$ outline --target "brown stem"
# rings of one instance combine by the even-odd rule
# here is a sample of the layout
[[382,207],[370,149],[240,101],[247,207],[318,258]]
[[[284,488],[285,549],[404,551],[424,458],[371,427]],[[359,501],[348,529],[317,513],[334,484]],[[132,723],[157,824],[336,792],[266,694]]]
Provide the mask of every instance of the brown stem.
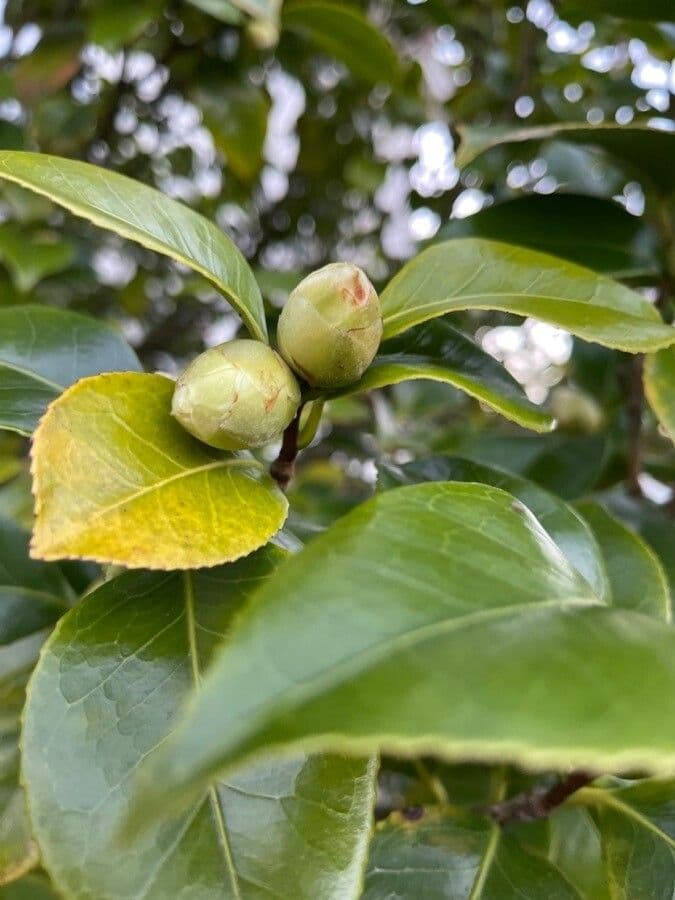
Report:
[[300,418],[303,410],[303,404],[301,404],[294,418],[284,432],[281,447],[278,455],[270,469],[270,474],[285,493],[294,474],[295,462],[298,452],[298,439]]
[[565,778],[560,780],[550,788],[538,787],[529,792],[522,793],[502,802],[494,804],[486,808],[485,812],[501,826],[516,822],[525,822],[534,821],[546,818],[559,806],[563,803],[576,791],[592,782],[596,776],[583,771],[574,771]]

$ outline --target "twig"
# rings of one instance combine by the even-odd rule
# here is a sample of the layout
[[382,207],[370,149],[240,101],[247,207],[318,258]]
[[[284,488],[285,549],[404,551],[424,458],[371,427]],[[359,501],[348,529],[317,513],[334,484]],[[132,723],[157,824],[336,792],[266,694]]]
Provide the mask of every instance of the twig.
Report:
[[501,826],[516,822],[525,822],[534,821],[546,818],[575,792],[591,783],[596,776],[583,771],[575,771],[549,788],[537,787],[531,791],[519,794],[505,801],[488,806],[483,811]]
[[284,432],[281,446],[278,456],[271,466],[270,473],[281,489],[285,492],[294,475],[295,463],[298,452],[298,439],[300,418],[303,410],[303,404],[301,404],[294,418]]

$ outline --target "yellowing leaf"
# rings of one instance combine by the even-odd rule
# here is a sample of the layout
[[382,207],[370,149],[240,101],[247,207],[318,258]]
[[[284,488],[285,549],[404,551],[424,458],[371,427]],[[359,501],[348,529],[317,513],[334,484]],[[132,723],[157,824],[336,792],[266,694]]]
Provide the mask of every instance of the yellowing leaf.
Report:
[[35,435],[32,454],[36,518],[31,554],[41,559],[80,558],[150,569],[173,569],[211,566],[244,556],[266,543],[284,523],[288,502],[255,459],[218,454],[191,438],[168,414],[174,383],[164,376],[132,373],[112,373],[85,379],[74,385],[50,406]]

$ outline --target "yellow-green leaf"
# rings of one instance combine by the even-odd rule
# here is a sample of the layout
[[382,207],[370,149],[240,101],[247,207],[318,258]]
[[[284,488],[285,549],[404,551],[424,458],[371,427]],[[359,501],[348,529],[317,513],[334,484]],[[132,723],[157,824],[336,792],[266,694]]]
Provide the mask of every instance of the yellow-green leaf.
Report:
[[674,443],[675,441],[675,348],[671,347],[662,350],[657,353],[648,355],[645,361],[644,376],[645,393],[662,426]]
[[86,379],[75,384],[50,406],[35,434],[32,453],[36,518],[32,547],[33,556],[45,559],[82,558],[134,567],[172,569],[211,566],[247,555],[267,542],[283,524],[287,511],[287,500],[255,459],[214,452],[188,435],[169,415],[173,381],[162,376],[115,372]]
[[653,306],[640,295],[607,277],[554,256],[490,240],[468,238],[448,241],[430,247],[406,264],[387,286],[381,297],[385,338],[389,338],[423,321],[455,311],[473,309],[496,310],[539,319],[564,329],[586,340],[630,352],[653,350],[675,343],[675,329],[665,324]]
[[42,154],[19,151],[0,151],[0,178],[11,181],[48,198],[77,215],[190,267],[202,275],[224,294],[241,316],[252,336],[267,341],[267,331],[262,298],[253,274],[244,257],[235,245],[216,225],[193,210],[150,187],[114,172],[78,161]]

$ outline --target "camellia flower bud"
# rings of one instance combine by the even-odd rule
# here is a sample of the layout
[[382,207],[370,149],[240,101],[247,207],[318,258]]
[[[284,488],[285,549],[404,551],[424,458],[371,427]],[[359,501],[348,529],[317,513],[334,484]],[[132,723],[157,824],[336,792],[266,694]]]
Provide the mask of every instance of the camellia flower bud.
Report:
[[313,387],[331,390],[347,385],[359,379],[371,363],[378,349],[382,335],[382,320],[378,295],[364,272],[356,266],[345,263],[335,263],[326,266],[308,276],[291,292],[279,318],[278,337],[280,351],[289,365]]
[[186,430],[203,442],[219,449],[232,450],[261,446],[277,439],[295,416],[301,399],[299,386],[293,374],[278,353],[264,343],[254,340],[235,340],[209,349],[194,360],[176,382],[171,413]]

